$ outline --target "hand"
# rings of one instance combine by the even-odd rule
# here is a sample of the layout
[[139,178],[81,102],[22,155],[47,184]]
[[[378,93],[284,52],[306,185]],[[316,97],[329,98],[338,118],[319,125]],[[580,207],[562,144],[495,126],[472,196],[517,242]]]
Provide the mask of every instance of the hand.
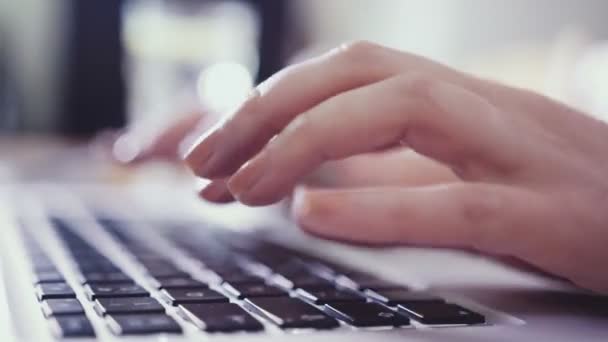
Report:
[[[457,180],[450,169],[414,152],[403,149],[395,149],[382,153],[378,153],[356,156],[344,160],[327,162],[300,183],[316,187],[351,187],[393,185],[424,185]],[[196,135],[207,130],[213,124],[212,116],[206,115],[201,111],[191,111],[165,128],[148,144],[144,144],[134,153],[128,153],[130,158],[126,160],[114,156],[115,160],[132,165],[136,165],[154,160],[162,160],[178,164],[181,160],[181,149]],[[199,194],[205,200],[218,203],[229,203],[235,201],[224,181],[217,181],[201,190]],[[130,131],[119,135],[115,133],[103,139],[104,145],[111,145],[125,137],[129,139]],[[105,150],[113,150],[106,146]]]
[[197,175],[212,179],[228,179],[228,187],[238,200],[252,206],[276,202],[290,192],[296,183],[325,161],[400,147],[406,147],[449,168],[460,179],[438,185],[415,186],[390,186],[297,192],[294,208],[299,224],[308,231],[327,238],[374,244],[412,244],[472,248],[483,252],[513,256],[589,289],[608,292],[608,273],[602,271],[608,258],[608,126],[540,95],[475,78],[422,58],[367,43],[355,43],[337,49],[324,56],[287,68],[259,86],[235,113],[200,139],[189,152],[186,160]]

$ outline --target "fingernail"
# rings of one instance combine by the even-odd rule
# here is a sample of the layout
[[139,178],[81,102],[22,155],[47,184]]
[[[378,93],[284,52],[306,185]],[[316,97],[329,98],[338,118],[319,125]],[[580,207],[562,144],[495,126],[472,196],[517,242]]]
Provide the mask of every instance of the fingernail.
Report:
[[241,106],[246,103],[255,98],[259,97],[261,94],[260,90],[257,86],[256,88],[254,88],[248,93],[246,97],[241,104]]
[[228,196],[227,191],[226,185],[221,182],[215,181],[210,183],[206,186],[200,191],[200,196],[207,200],[214,202],[221,201]]
[[184,159],[188,165],[194,172],[197,176],[206,177],[208,175],[214,166],[212,161],[212,157],[214,154],[216,145],[219,138],[219,133],[215,130],[213,130],[199,138],[185,154]]
[[238,199],[253,189],[256,185],[262,181],[266,168],[266,160],[264,152],[262,152],[263,154],[257,156],[242,166],[230,179],[228,183],[228,187],[233,195]]
[[308,193],[305,188],[301,187],[297,187],[294,191],[293,195],[292,206],[292,214],[297,221],[304,224],[312,211],[312,207]]
[[328,226],[327,215],[327,211],[324,207],[323,201],[319,201],[322,196],[318,196],[318,192],[309,190],[309,189],[298,188],[294,191],[292,207],[292,213],[294,218],[297,223],[303,230],[315,235],[326,235]]
[[225,127],[228,123],[230,117],[241,111],[249,110],[248,106],[256,100],[260,95],[259,90],[253,89],[242,103],[238,107],[233,114],[216,123],[214,127],[210,129],[198,139],[186,153],[184,159],[196,175],[207,178],[215,178],[225,162],[232,157],[224,151],[216,151],[230,141],[230,136],[223,137],[227,129]]

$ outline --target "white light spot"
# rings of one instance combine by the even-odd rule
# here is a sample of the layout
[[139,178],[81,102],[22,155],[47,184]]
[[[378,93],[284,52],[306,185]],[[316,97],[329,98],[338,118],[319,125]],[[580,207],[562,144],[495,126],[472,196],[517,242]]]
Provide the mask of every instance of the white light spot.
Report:
[[253,81],[252,76],[248,69],[242,64],[229,62],[214,64],[203,70],[199,76],[197,83],[197,92],[202,104],[213,112],[220,113],[230,110],[244,100],[253,87]]

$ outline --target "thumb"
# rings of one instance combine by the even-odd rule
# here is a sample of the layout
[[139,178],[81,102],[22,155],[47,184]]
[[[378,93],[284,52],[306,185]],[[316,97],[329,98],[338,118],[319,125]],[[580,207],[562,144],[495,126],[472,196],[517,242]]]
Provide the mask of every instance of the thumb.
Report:
[[297,189],[294,197],[293,208],[296,219],[303,229],[313,234],[326,238],[366,244],[380,245],[407,244],[469,248],[487,252],[522,256],[530,242],[543,241],[544,235],[538,228],[547,225],[547,218],[558,216],[550,214],[553,210],[542,195],[528,190],[500,185],[473,183],[450,183],[439,185],[400,188],[388,187],[355,189],[323,190]]

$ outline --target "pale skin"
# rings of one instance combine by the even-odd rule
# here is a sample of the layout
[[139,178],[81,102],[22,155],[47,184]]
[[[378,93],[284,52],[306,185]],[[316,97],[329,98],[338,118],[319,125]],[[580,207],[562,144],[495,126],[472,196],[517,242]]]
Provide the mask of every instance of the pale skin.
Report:
[[[484,253],[514,257],[590,290],[608,294],[608,272],[604,271],[608,253],[608,125],[540,95],[477,78],[417,56],[364,42],[345,45],[317,58],[286,68],[259,86],[237,110],[198,139],[186,155],[186,162],[197,176],[214,180],[200,193],[207,201],[226,202],[234,198],[247,205],[264,205],[274,203],[294,193],[293,209],[296,220],[304,230],[325,238],[376,245],[412,244],[473,249]],[[321,188],[297,187],[323,164],[331,182],[343,186]],[[181,123],[181,132],[175,131],[176,136],[185,136],[188,124]],[[154,155],[154,147],[147,154]]]

